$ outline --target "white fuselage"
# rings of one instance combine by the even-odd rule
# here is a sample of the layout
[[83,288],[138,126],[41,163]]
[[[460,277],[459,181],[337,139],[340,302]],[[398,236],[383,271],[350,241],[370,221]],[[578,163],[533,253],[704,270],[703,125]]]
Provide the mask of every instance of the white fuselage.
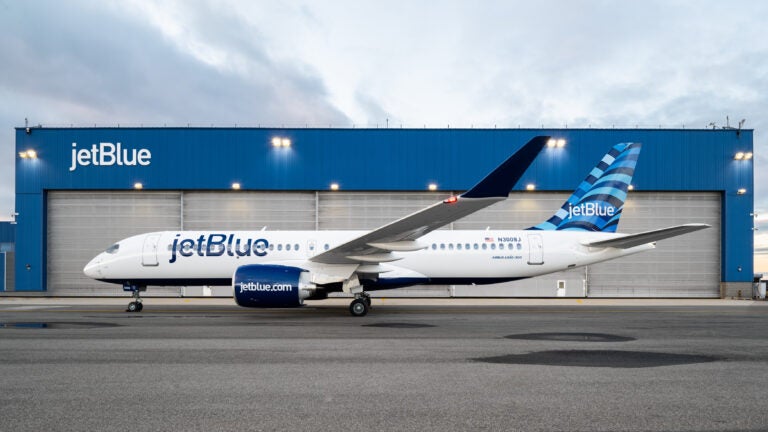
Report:
[[[168,231],[143,234],[125,239],[93,259],[84,270],[89,277],[115,283],[145,285],[229,285],[236,268],[248,264],[278,264],[299,267],[310,272],[317,271],[318,266],[309,259],[364,234],[359,231],[230,231],[180,232]],[[418,284],[484,284],[531,277],[604,261],[654,248],[650,243],[626,249],[586,247],[585,242],[616,238],[624,235],[611,233],[566,231],[506,230],[466,231],[438,230],[425,235],[418,240],[426,249],[406,252],[391,252],[392,261],[371,264],[376,268],[366,286],[373,289]],[[361,280],[365,279],[365,264],[322,264],[322,274],[334,274],[334,267],[351,268],[359,273]]]

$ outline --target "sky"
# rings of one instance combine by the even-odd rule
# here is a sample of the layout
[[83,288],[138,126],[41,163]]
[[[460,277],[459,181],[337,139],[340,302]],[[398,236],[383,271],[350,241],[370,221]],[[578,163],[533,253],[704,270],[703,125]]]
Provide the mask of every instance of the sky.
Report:
[[768,1],[748,1],[600,1],[596,0],[490,1],[233,1],[132,0],[110,1],[0,0],[0,220],[7,220],[14,209],[14,128],[28,122],[50,126],[205,125],[372,127],[383,125],[410,127],[703,127],[733,125],[746,118],[745,128],[754,129],[756,237],[756,271],[768,272],[768,26]]

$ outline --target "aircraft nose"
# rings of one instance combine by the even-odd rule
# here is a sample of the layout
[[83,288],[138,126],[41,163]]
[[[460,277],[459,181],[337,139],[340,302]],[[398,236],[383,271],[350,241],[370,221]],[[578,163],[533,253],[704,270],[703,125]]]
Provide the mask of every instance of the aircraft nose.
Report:
[[91,278],[96,279],[100,278],[102,274],[101,271],[101,256],[97,256],[88,263],[83,270],[85,275]]

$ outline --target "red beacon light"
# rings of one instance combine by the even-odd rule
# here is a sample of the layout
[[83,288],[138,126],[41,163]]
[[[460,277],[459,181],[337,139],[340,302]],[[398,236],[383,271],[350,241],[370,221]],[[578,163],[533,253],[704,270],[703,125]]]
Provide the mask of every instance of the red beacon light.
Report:
[[457,202],[458,201],[458,197],[456,196],[451,196],[451,197],[445,200],[444,201],[445,204],[452,204]]

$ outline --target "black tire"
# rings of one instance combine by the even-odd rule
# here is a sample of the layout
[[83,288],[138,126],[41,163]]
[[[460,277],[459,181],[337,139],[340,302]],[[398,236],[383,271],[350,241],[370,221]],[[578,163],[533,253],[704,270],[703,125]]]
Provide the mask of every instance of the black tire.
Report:
[[128,305],[127,312],[137,312],[138,309],[137,302],[130,302]]
[[362,317],[366,315],[370,309],[368,303],[363,299],[356,299],[351,302],[349,309],[351,314],[356,317]]
[[136,312],[141,312],[143,309],[143,303],[139,302],[137,302],[137,307]]
[[364,297],[364,299],[369,309],[371,308],[372,299],[369,297]]

